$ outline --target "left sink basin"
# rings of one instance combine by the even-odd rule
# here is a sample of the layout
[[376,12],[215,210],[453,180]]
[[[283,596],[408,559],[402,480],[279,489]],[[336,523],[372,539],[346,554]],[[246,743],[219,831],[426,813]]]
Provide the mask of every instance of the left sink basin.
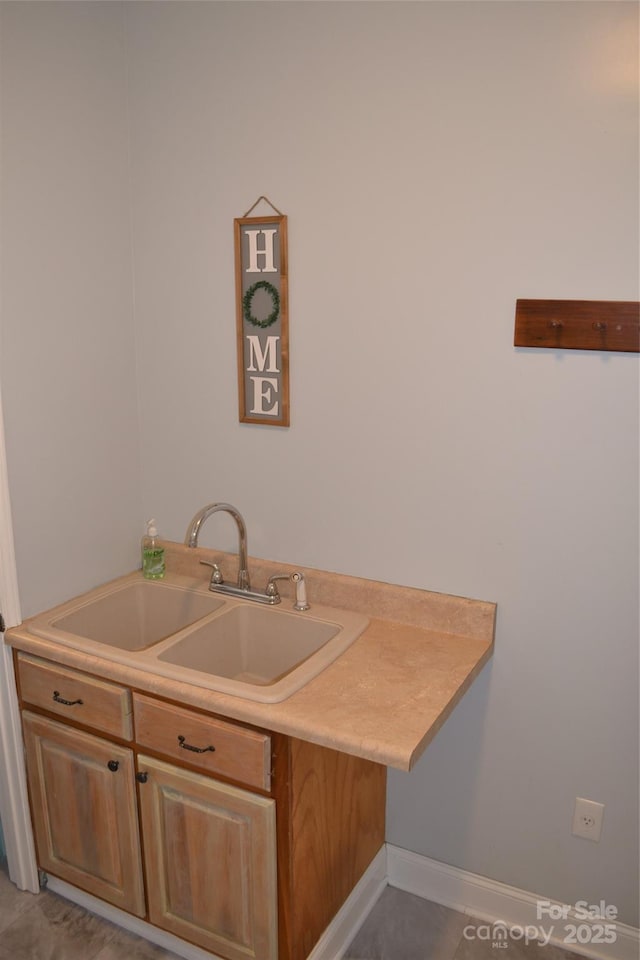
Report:
[[33,632],[49,639],[58,639],[61,633],[90,640],[126,651],[141,651],[182,630],[223,606],[224,599],[160,581],[136,580],[115,588],[99,597],[66,605],[53,616],[45,620],[36,618],[31,628]]

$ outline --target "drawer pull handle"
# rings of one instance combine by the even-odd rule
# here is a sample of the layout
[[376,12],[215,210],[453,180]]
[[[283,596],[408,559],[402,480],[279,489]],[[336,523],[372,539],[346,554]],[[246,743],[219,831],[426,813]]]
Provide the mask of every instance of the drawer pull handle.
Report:
[[203,748],[191,745],[187,743],[184,736],[179,735],[178,737],[179,747],[183,749],[191,751],[197,753],[202,753],[210,751],[215,753],[215,747],[211,745]]
[[111,772],[115,772],[118,770],[119,766],[119,761],[115,760],[109,760],[107,764],[108,768]]
[[59,691],[53,691],[53,700],[58,703],[68,706],[77,705],[83,705],[83,699],[77,699],[72,701],[61,698]]

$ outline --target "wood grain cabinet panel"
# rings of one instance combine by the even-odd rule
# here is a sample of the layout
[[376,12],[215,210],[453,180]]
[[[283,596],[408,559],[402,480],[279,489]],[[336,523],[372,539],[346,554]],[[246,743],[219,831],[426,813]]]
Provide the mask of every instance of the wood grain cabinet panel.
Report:
[[137,916],[144,916],[145,911],[135,789],[135,769],[132,751],[87,733],[72,728],[24,710],[23,724],[33,819],[39,866],[54,875]]
[[384,843],[385,829],[386,768],[378,764],[293,738],[287,738],[286,749],[279,751],[285,755],[286,770],[277,769],[279,808],[282,814],[279,826],[281,920],[280,924],[281,960],[305,960],[329,924]]
[[147,776],[139,788],[140,806],[145,846],[149,917],[154,924],[219,955],[235,960],[278,960],[275,801],[142,755],[138,759],[140,771]]

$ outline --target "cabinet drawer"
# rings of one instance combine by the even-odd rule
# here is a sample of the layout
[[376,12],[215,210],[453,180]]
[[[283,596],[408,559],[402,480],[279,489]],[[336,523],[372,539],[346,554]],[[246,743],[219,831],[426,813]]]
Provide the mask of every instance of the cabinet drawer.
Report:
[[139,694],[133,694],[136,743],[172,759],[188,763],[208,773],[221,775],[259,789],[269,790],[271,781],[271,747],[269,735],[209,717]]
[[20,652],[17,658],[21,697],[23,701],[78,723],[98,730],[102,733],[131,741],[133,734],[131,700],[130,692],[116,684],[101,680]]

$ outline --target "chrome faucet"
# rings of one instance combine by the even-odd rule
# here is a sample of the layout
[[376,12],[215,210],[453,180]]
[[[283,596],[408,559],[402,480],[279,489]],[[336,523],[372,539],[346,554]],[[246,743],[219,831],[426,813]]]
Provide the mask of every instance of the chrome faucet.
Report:
[[279,604],[281,600],[277,587],[277,580],[287,580],[293,582],[296,588],[296,600],[293,606],[295,610],[304,611],[309,609],[306,596],[306,588],[303,574],[297,571],[292,574],[276,574],[269,577],[265,592],[261,593],[251,590],[247,555],[247,539],[246,526],[240,512],[231,504],[222,502],[209,504],[197,512],[189,524],[184,542],[187,547],[197,548],[200,529],[204,521],[213,514],[219,512],[229,513],[235,521],[238,529],[239,541],[238,555],[239,561],[238,577],[236,587],[225,583],[218,564],[209,560],[201,560],[200,563],[212,567],[212,572],[209,587],[211,591],[271,605]]
[[198,546],[198,540],[200,529],[204,521],[213,514],[219,512],[229,513],[235,521],[238,529],[239,544],[238,553],[239,564],[237,584],[237,588],[244,591],[250,591],[250,579],[248,570],[246,525],[240,513],[232,504],[221,502],[207,505],[197,512],[190,523],[184,541],[185,545],[193,548]]

